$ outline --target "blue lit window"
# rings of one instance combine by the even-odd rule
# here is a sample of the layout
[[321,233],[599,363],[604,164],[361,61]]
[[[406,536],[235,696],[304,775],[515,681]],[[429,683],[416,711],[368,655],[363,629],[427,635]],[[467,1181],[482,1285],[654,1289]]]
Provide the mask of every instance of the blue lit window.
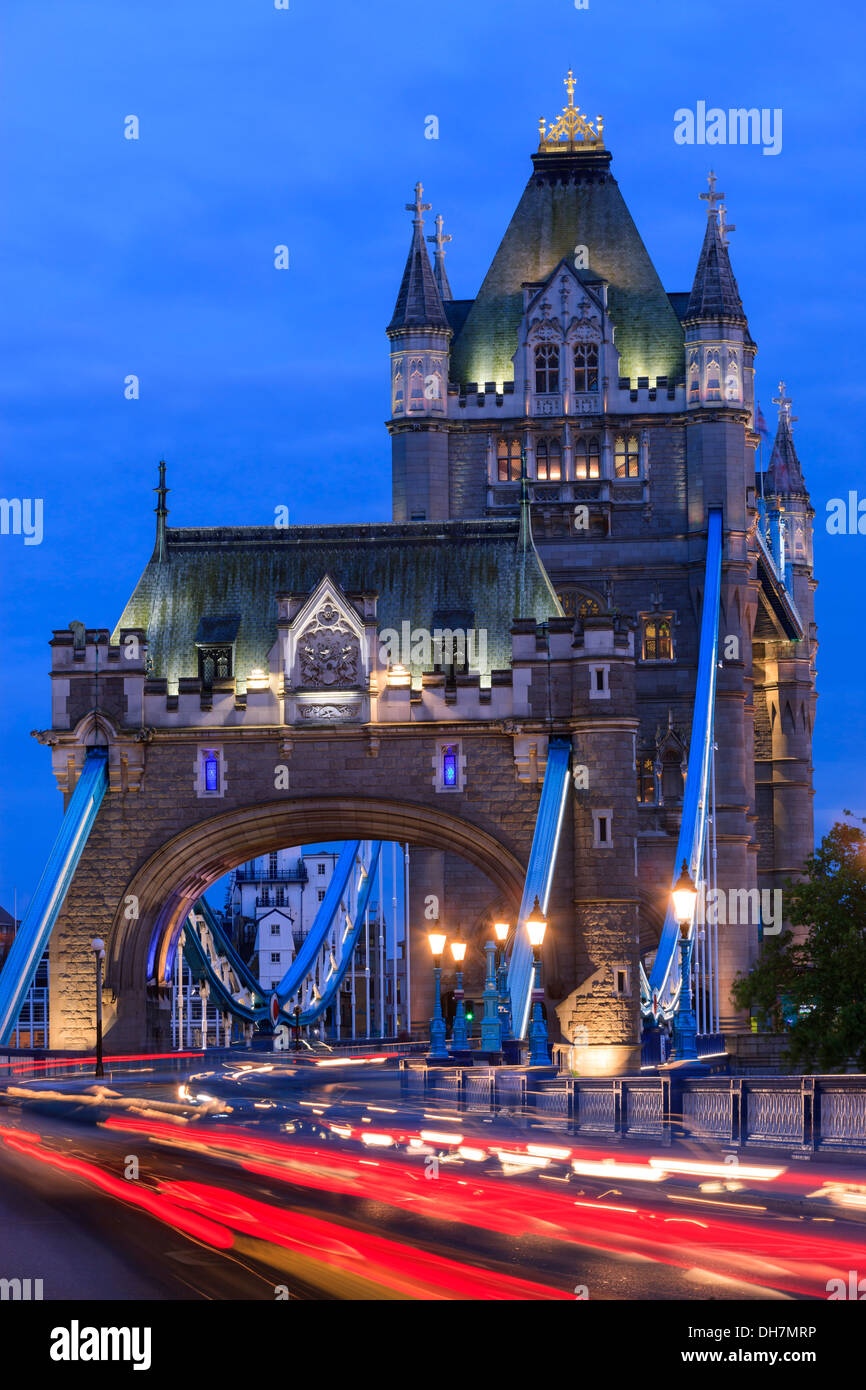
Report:
[[205,750],[203,754],[204,764],[204,787],[206,792],[219,792],[219,758],[217,752],[213,750]]
[[443,785],[447,788],[453,788],[457,786],[457,745],[449,745],[443,748],[442,757],[442,775]]

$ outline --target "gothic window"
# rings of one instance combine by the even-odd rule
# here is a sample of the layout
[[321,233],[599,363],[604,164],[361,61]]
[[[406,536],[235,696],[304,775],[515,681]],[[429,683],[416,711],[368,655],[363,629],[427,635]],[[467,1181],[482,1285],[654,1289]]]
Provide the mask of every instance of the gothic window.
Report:
[[561,463],[561,446],[559,441],[555,439],[543,439],[538,442],[536,450],[536,478],[540,481],[560,481],[562,476]]
[[639,756],[637,762],[637,800],[640,805],[653,805],[656,801],[655,768],[652,757],[644,756]]
[[595,599],[588,597],[581,598],[578,608],[578,616],[582,618],[599,615],[600,611],[599,605]]
[[689,399],[690,403],[700,403],[700,377],[698,355],[696,352],[691,352],[689,360]]
[[672,626],[670,618],[650,618],[643,621],[643,660],[648,661],[669,661],[673,660],[672,641]]
[[599,437],[594,435],[588,438],[584,437],[579,438],[575,446],[574,457],[574,473],[575,479],[597,479],[600,475],[600,452]]
[[681,759],[681,755],[676,749],[670,748],[663,754],[661,770],[661,790],[664,803],[670,805],[683,799],[684,782]]
[[597,344],[579,342],[574,345],[574,388],[576,393],[594,392],[598,390],[599,349]]
[[198,647],[199,676],[205,688],[212,687],[215,681],[220,681],[230,679],[232,675],[232,647]]
[[600,610],[598,602],[592,597],[584,595],[574,590],[563,590],[557,594],[565,616],[585,618],[589,616],[595,616],[599,614]]
[[632,435],[626,436],[621,435],[616,437],[614,453],[615,475],[617,479],[635,478],[639,477],[639,444],[637,436]]
[[551,343],[544,343],[535,347],[535,354],[536,394],[551,394],[559,391],[559,346]]
[[739,376],[737,357],[736,352],[729,352],[728,357],[728,363],[726,376],[725,395],[726,400],[731,401],[739,401],[740,397]]
[[404,386],[402,366],[402,362],[396,362],[394,370],[394,415],[402,414],[404,410]]
[[717,350],[712,350],[707,354],[706,365],[706,400],[711,401],[721,401],[721,388],[720,377],[719,354]]
[[498,480],[502,482],[508,482],[519,481],[521,474],[521,444],[519,439],[500,438],[497,447],[497,458]]
[[409,369],[409,411],[423,411],[425,407],[423,363],[421,359],[411,359]]

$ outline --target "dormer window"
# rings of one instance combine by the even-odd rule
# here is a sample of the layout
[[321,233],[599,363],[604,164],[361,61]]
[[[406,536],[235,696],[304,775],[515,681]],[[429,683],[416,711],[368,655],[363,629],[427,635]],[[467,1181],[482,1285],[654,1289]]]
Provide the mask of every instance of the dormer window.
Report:
[[599,379],[599,349],[596,343],[576,343],[574,347],[574,389],[576,393],[597,392]]
[[536,395],[553,394],[559,392],[559,372],[560,352],[558,344],[544,343],[535,347],[535,353]]
[[519,438],[500,438],[497,447],[497,458],[498,482],[510,482],[519,481],[521,474],[521,444]]
[[574,473],[575,479],[598,479],[600,475],[600,445],[598,436],[580,437],[576,443],[574,453]]
[[620,435],[615,439],[614,458],[615,479],[629,479],[639,477],[639,442],[637,436],[631,435],[626,436]]
[[232,676],[232,647],[200,647],[198,652],[199,662],[199,676],[205,688],[211,688],[216,681],[230,680]]
[[540,481],[560,481],[562,476],[561,460],[562,454],[561,445],[558,439],[541,439],[538,444],[536,450],[536,478]]

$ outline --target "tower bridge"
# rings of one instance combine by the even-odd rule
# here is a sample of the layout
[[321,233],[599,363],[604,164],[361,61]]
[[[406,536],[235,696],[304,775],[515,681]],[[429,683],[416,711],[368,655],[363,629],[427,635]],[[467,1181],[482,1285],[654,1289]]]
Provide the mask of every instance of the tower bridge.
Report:
[[[778,432],[765,470],[754,390],[755,344],[739,294],[712,174],[702,243],[690,291],[665,291],[611,172],[605,124],[579,115],[569,74],[567,108],[542,134],[526,189],[476,297],[456,300],[460,228],[426,237],[424,188],[416,187],[409,252],[389,328],[393,523],[283,528],[170,526],[164,463],[160,467],[154,551],[115,627],[62,627],[51,638],[51,726],[40,732],[69,811],[51,861],[0,980],[0,1038],[14,1025],[22,989],[51,936],[51,1046],[89,1047],[94,1033],[90,938],[106,939],[105,1015],[109,1045],[117,1051],[167,1045],[172,951],[195,903],[218,877],[255,856],[291,844],[328,840],[409,843],[413,848],[410,952],[418,958],[427,895],[480,935],[497,912],[523,922],[537,890],[549,920],[543,967],[552,1037],[581,1038],[580,1069],[636,1066],[642,1022],[674,1015],[682,986],[669,892],[684,857],[695,880],[725,890],[775,889],[800,870],[812,844],[811,741],[816,699],[811,506],[794,444],[789,398],[780,386]],[[728,992],[757,953],[758,925],[745,921],[697,943],[695,966],[705,1024],[726,1032],[742,1026]],[[382,633],[476,633],[452,661],[422,642],[398,656]],[[530,985],[527,952],[515,947],[509,979],[516,1024],[524,1028]],[[429,970],[413,969],[412,1017],[430,1015]]]

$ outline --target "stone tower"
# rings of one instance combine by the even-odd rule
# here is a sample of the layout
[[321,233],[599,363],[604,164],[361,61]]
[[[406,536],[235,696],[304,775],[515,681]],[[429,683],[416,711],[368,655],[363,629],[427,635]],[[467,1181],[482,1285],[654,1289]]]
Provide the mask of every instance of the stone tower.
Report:
[[[559,944],[582,982],[560,1011],[599,1045],[617,1032],[609,1002],[616,980],[637,992],[629,932],[637,934],[644,964],[651,962],[667,904],[682,803],[696,678],[709,508],[722,509],[724,540],[715,736],[717,746],[715,839],[719,889],[752,895],[798,871],[811,847],[811,742],[814,706],[814,625],[812,620],[811,513],[785,415],[762,496],[756,465],[754,362],[756,352],[730,260],[724,208],[711,172],[702,242],[691,290],[665,291],[613,175],[601,117],[590,119],[575,105],[575,77],[568,73],[566,106],[552,123],[542,120],[529,180],[475,299],[454,298],[444,268],[440,220],[435,273],[423,253],[420,192],[416,199],[413,244],[391,327],[394,519],[496,518],[519,513],[523,463],[536,547],[588,666],[608,668],[604,701],[574,692],[589,785],[574,798],[575,940]],[[729,1002],[731,980],[754,960],[762,926],[755,917],[719,928],[719,1025],[729,1029],[745,1026]],[[448,370],[445,400],[423,395],[423,378],[440,355]],[[611,815],[612,840],[599,843],[599,821]],[[407,373],[415,371],[415,389],[407,395]]]

